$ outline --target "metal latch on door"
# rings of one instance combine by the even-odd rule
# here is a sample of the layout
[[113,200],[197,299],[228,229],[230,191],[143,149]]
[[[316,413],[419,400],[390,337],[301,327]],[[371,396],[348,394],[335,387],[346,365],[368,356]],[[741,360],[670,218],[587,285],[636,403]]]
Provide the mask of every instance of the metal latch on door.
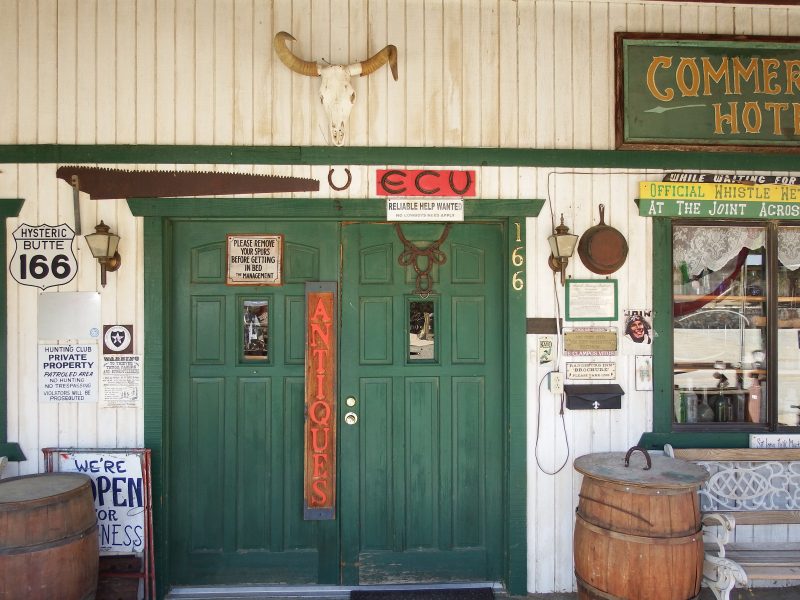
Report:
[[[349,411],[344,415],[344,420],[347,425],[353,425],[357,423],[358,419],[358,415],[353,411]],[[355,406],[357,401],[355,397],[349,395],[345,400],[346,405],[351,408]]]

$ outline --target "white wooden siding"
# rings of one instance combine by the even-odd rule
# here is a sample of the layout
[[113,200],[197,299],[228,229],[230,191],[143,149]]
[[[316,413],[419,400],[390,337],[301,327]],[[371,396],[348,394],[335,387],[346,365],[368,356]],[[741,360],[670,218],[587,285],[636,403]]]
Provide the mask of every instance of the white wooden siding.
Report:
[[[326,145],[327,129],[317,98],[317,80],[293,74],[274,57],[271,37],[285,29],[298,38],[291,50],[307,59],[349,62],[364,59],[390,42],[399,48],[399,81],[393,81],[387,67],[354,82],[358,98],[350,119],[347,145],[585,149],[608,150],[614,145],[613,32],[620,31],[800,35],[800,8],[607,0],[273,0],[0,0],[0,144]],[[535,335],[528,338],[528,408],[529,589],[532,593],[574,590],[571,539],[580,478],[572,469],[572,459],[584,453],[628,449],[652,424],[652,393],[634,391],[633,355],[617,357],[618,381],[626,391],[621,411],[565,414],[566,439],[555,399],[539,383],[545,372],[535,361]],[[478,169],[480,195],[485,198],[547,198],[540,218],[529,220],[527,242],[527,316],[552,318],[563,305],[563,287],[553,284],[546,239],[562,212],[571,231],[581,233],[598,222],[598,204],[606,204],[606,222],[623,231],[630,245],[629,259],[618,273],[620,309],[652,307],[651,222],[638,216],[634,202],[638,182],[663,173],[597,169],[490,167]],[[8,281],[8,440],[19,442],[30,460],[8,467],[11,475],[42,471],[42,446],[137,446],[143,443],[142,409],[100,409],[93,405],[51,405],[37,402],[36,331],[38,290]],[[132,217],[124,201],[93,201],[81,199],[84,229],[103,219],[121,235],[122,267],[101,290],[98,268],[82,238],[75,243],[80,269],[78,277],[59,291],[101,291],[103,323],[133,323],[138,353],[143,351],[142,222]],[[20,218],[7,220],[8,233],[21,224],[72,222],[71,187],[55,177],[56,164],[0,164],[0,198],[25,198]],[[292,175],[320,179],[322,191],[295,196],[371,198],[376,166],[335,165],[353,171],[353,186],[340,193],[326,187],[328,166],[251,165],[125,165],[131,169],[221,170]],[[577,258],[570,262],[569,276],[592,277]],[[556,475],[547,474],[562,462],[569,442],[568,464]],[[769,534],[783,539],[798,532],[782,528]]]

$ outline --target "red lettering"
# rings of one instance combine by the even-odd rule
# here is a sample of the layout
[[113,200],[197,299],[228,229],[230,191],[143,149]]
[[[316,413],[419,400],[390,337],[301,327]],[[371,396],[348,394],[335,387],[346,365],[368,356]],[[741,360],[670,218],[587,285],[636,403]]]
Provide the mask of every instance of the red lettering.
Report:
[[[311,428],[310,430],[312,441],[312,449],[314,453],[324,452],[328,447],[328,436],[330,429],[329,427],[323,427],[321,428]],[[321,433],[322,439],[319,438]]]
[[327,477],[328,473],[327,464],[327,455],[323,453],[315,453],[313,456],[313,476],[315,480],[322,477]]
[[317,302],[315,310],[310,319],[310,344],[313,348],[317,346],[317,340],[321,340],[324,344],[326,348],[330,348],[331,319],[326,309],[325,303],[321,296]]
[[312,489],[314,493],[312,500],[313,505],[325,506],[328,501],[328,495],[326,490],[327,486],[327,480],[317,480],[312,483]]
[[328,355],[327,349],[321,348],[316,349],[312,350],[312,354],[316,357],[316,373],[324,373],[325,371],[326,359]]
[[324,400],[326,396],[325,391],[326,393],[325,382],[325,373],[324,372],[316,374],[317,385],[316,400]]
[[315,425],[324,426],[329,425],[331,414],[331,407],[324,401],[318,400],[309,407],[309,418]]

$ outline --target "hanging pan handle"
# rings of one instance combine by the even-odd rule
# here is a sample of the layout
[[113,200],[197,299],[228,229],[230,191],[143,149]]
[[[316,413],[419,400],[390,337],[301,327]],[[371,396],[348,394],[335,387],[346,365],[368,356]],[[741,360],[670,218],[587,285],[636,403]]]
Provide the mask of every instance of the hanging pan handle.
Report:
[[629,449],[625,457],[624,462],[625,467],[629,467],[630,458],[634,451],[640,451],[644,456],[646,460],[646,465],[642,470],[647,470],[651,469],[652,465],[651,459],[649,453],[642,447],[638,446],[634,446]]

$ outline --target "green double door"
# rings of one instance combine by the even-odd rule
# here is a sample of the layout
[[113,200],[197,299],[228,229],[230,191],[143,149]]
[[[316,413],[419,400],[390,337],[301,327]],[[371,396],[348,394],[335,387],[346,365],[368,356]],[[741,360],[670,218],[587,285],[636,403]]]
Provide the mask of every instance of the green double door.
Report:
[[[400,233],[390,224],[278,221],[176,221],[173,230],[169,323],[169,388],[166,404],[168,473],[166,478],[169,582],[174,585],[265,583],[354,585],[363,584],[501,580],[504,566],[505,390],[503,259],[505,232],[500,224],[454,223],[445,234],[442,224],[404,224]],[[305,283],[318,281],[339,283],[339,371],[337,463],[338,494],[334,520],[303,520]],[[282,286],[226,286],[226,236],[230,234],[279,234],[283,236]],[[412,252],[444,238],[438,247],[446,262],[428,265],[431,256]],[[397,263],[405,250],[409,265]],[[427,293],[413,293],[421,282]]]

